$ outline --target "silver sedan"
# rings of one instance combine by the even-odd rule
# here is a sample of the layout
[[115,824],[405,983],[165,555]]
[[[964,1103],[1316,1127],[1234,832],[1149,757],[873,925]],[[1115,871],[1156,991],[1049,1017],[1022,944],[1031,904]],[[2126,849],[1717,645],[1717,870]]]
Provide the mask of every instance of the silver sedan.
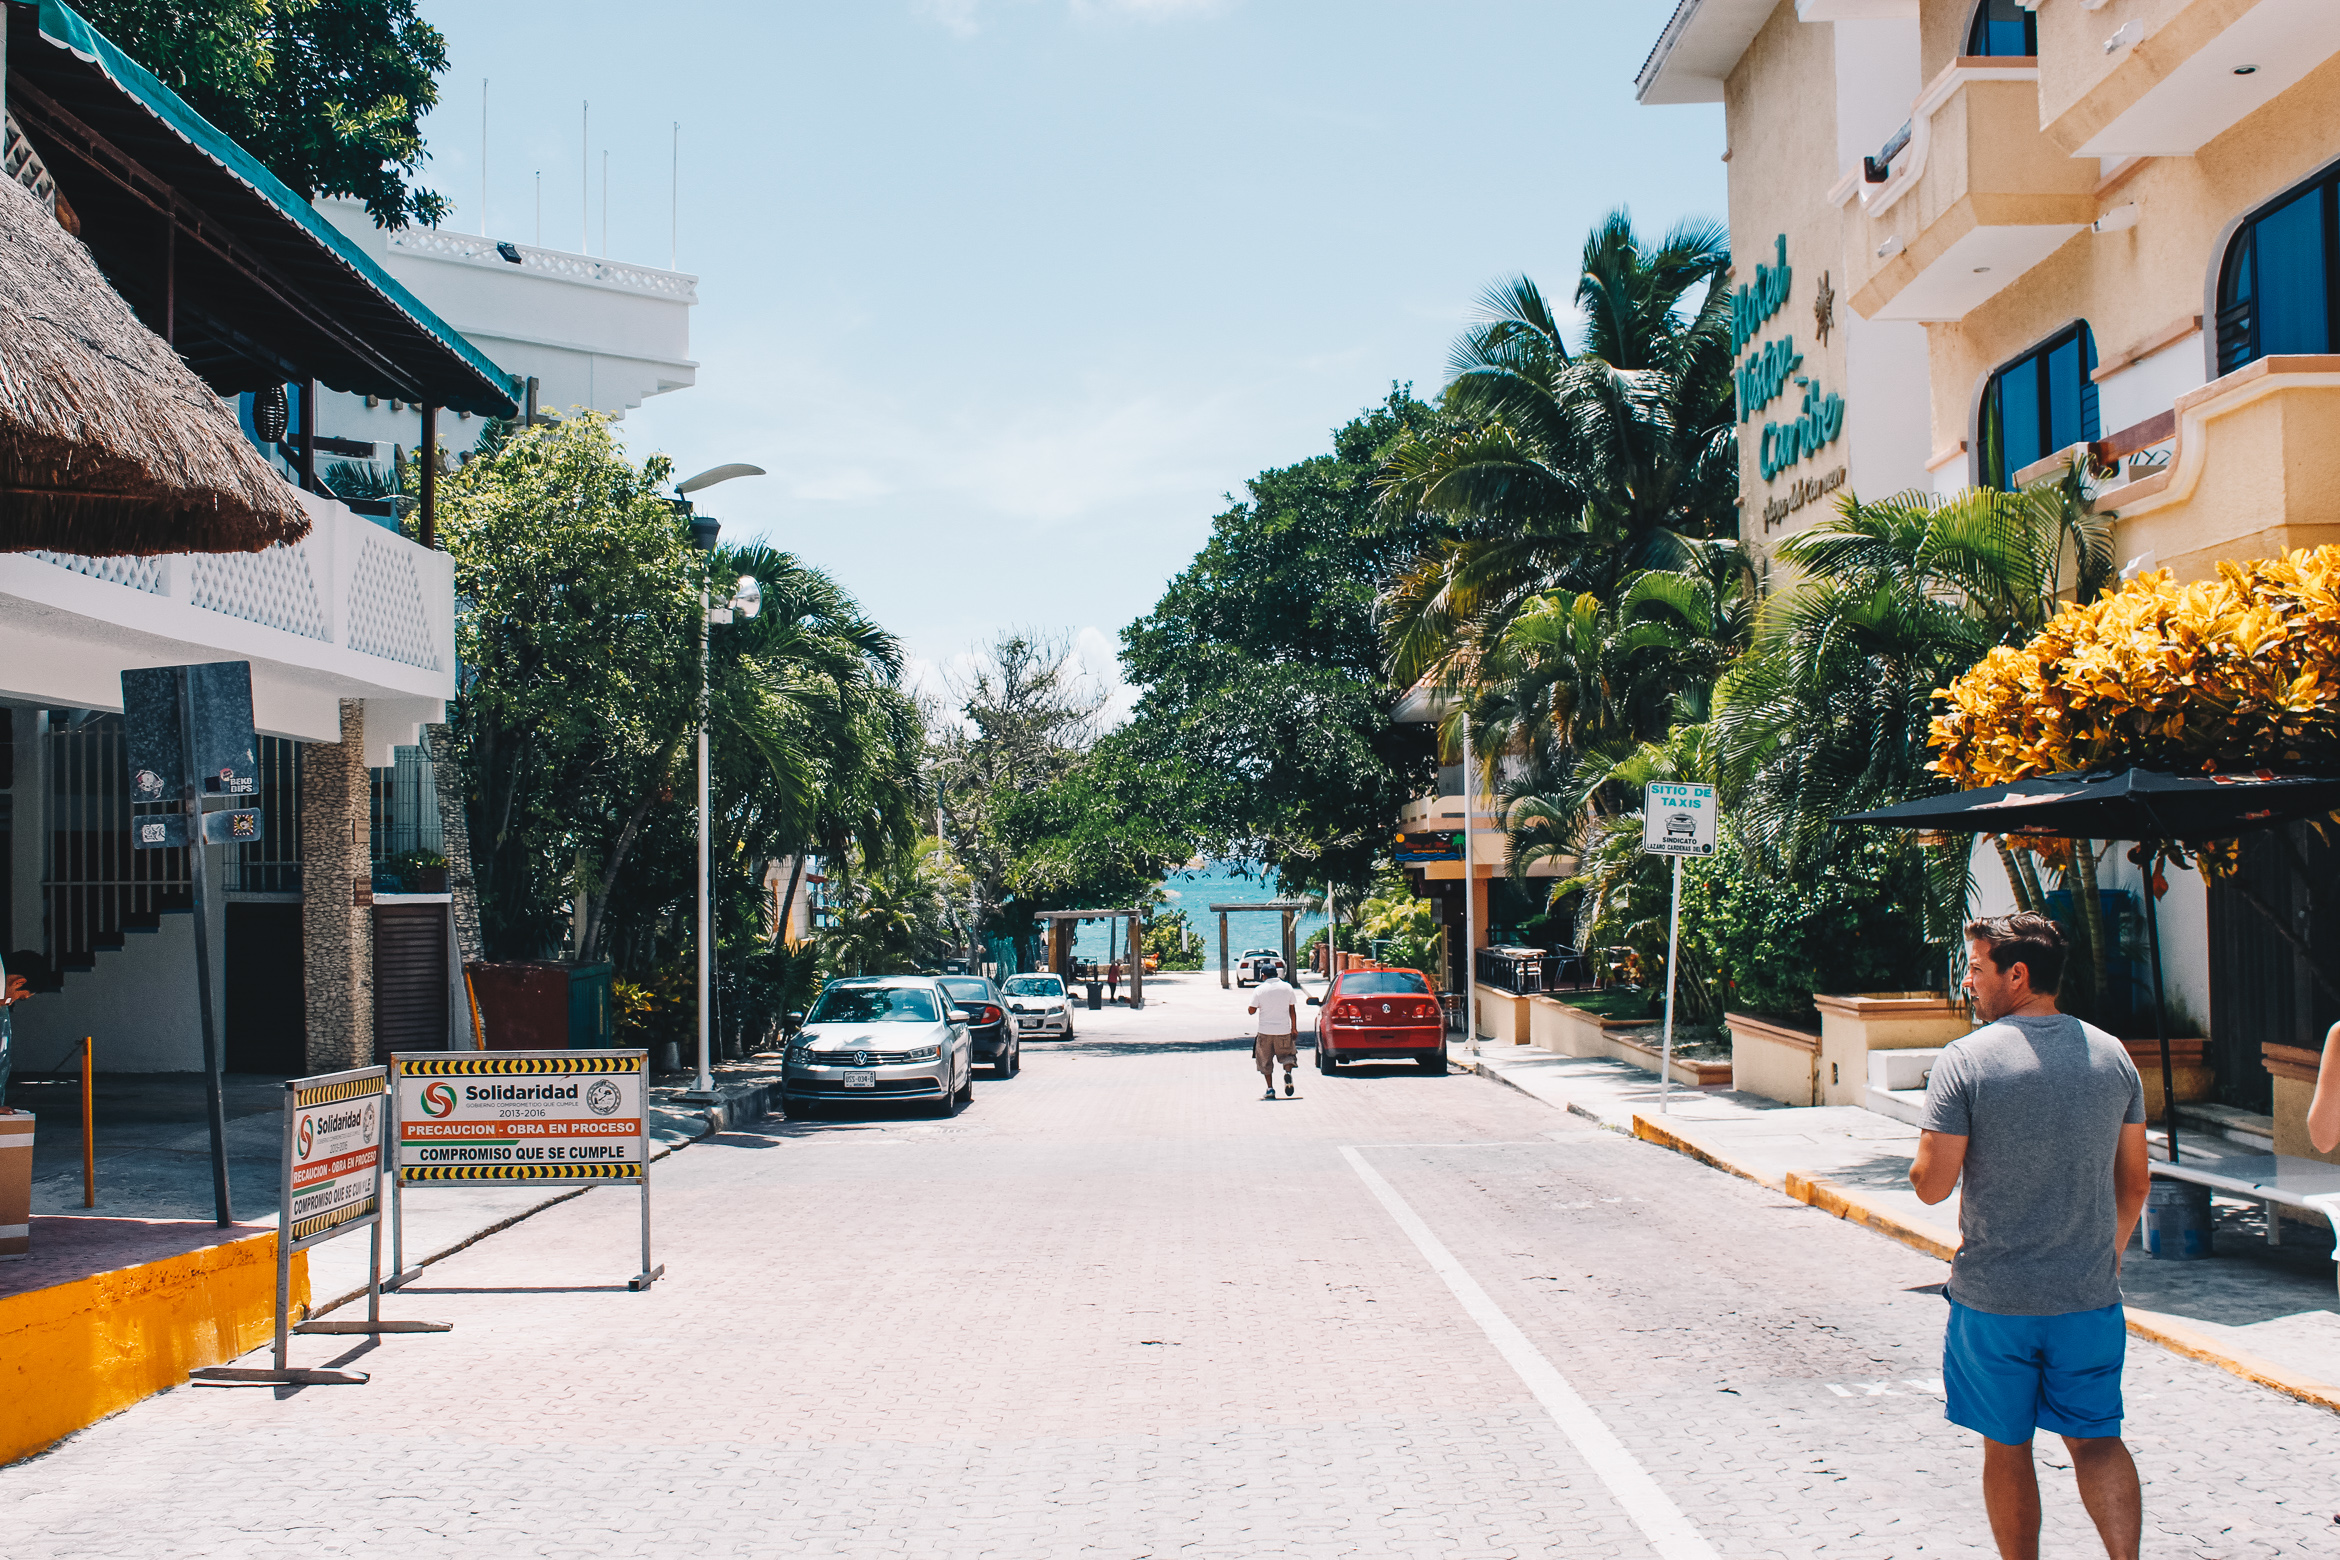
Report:
[[932,977],[882,977],[830,982],[788,1050],[782,1088],[788,1104],[815,1106],[837,1101],[927,1102],[935,1115],[954,1116],[972,1097],[972,1044],[964,1016]]

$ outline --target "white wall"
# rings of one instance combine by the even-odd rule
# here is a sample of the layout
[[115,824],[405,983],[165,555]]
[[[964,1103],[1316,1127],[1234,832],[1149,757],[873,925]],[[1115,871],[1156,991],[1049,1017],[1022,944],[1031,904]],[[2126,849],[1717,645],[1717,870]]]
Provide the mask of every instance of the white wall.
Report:
[[[157,932],[125,934],[123,949],[98,951],[94,969],[66,973],[62,991],[39,994],[13,1007],[16,1066],[19,1071],[51,1069],[86,1036],[92,1037],[95,1066],[99,1072],[196,1072],[203,1066],[195,959],[194,916],[180,913],[163,915]],[[213,1006],[222,1045],[225,1041],[224,966],[225,937],[224,852],[211,850],[208,899],[213,967]],[[19,946],[38,946],[38,937],[27,938],[20,919]],[[38,889],[32,899],[38,933]]]

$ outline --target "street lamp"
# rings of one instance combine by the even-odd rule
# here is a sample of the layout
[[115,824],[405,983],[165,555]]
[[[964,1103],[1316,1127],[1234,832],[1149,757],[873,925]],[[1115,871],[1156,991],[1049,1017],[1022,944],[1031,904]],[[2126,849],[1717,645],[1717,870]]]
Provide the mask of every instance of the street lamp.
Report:
[[[693,1088],[682,1095],[683,1100],[706,1103],[715,1101],[711,1072],[711,993],[713,970],[712,890],[710,868],[709,632],[712,626],[733,621],[735,615],[754,618],[761,609],[761,590],[752,576],[739,576],[731,598],[723,607],[712,607],[705,564],[700,570],[700,604],[701,618],[697,758],[697,910],[698,934],[696,1075]],[[720,523],[694,513],[687,495],[733,478],[766,474],[761,467],[733,462],[704,471],[676,486],[677,503],[689,521],[693,544],[704,557],[714,550]]]

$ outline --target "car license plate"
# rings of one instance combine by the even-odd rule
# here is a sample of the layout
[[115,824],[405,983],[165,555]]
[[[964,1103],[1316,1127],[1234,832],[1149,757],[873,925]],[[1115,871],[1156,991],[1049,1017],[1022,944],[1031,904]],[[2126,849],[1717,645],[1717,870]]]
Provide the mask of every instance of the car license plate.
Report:
[[1028,1029],[1040,1027],[1044,1021],[1041,1017],[1027,1017],[1020,1020],[1021,1027]]
[[849,1089],[874,1089],[875,1080],[874,1072],[848,1070],[843,1073],[844,1086]]

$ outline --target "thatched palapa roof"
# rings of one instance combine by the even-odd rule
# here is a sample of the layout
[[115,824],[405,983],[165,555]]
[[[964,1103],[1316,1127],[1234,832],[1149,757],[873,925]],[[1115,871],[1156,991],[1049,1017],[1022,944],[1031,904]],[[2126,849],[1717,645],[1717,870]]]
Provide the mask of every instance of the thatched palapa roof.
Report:
[[293,489],[248,442],[227,406],[115,293],[87,252],[31,193],[11,179],[0,178],[0,552],[41,549],[95,556],[195,552],[247,552],[303,538],[310,525]]

